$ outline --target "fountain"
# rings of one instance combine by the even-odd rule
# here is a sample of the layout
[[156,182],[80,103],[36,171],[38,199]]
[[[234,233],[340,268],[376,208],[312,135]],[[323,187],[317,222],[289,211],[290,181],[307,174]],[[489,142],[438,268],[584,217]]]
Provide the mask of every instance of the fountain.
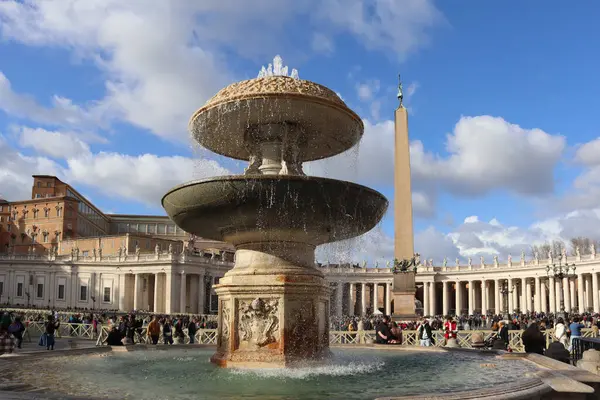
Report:
[[357,144],[363,133],[363,122],[333,91],[319,84],[299,79],[296,70],[289,77],[280,57],[275,57],[274,66],[261,70],[258,78],[235,83],[221,90],[192,116],[189,125],[193,138],[202,146],[224,156],[250,162],[243,175],[223,176],[187,183],[170,190],[163,198],[162,203],[169,216],[183,230],[202,237],[232,243],[236,249],[235,265],[215,287],[219,300],[219,324],[217,350],[210,360],[223,367],[280,367],[302,362],[324,360],[329,354],[329,289],[322,273],[315,266],[315,246],[358,236],[372,229],[384,215],[389,202],[379,192],[354,183],[304,175],[302,162],[322,159],[342,153]]

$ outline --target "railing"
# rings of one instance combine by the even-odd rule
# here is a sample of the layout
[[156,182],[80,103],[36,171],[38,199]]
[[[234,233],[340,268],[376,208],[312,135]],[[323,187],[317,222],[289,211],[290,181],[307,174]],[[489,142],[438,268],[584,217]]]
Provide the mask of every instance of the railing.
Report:
[[14,254],[0,253],[0,261],[4,260],[11,261],[28,261],[51,262],[79,262],[84,263],[89,262],[126,263],[134,263],[142,261],[175,261],[179,262],[192,261],[224,266],[229,267],[233,267],[233,262],[197,254],[179,254],[164,252],[158,254],[154,253],[143,253],[138,255],[134,254],[92,256],[74,255],[54,255],[46,253],[42,254]]
[[[4,308],[0,307],[1,310],[22,316],[22,321],[29,321],[29,320],[37,322],[42,317],[46,320],[46,316],[50,314],[50,310],[38,309]],[[73,311],[61,311],[56,313],[58,316],[58,320],[63,323],[68,323],[69,318],[73,315],[80,314],[78,315],[100,314],[104,314],[108,316],[125,316],[131,313],[119,312],[114,312],[101,310],[93,311],[81,311],[75,310]],[[215,314],[201,314],[177,313],[176,316],[186,316],[196,318],[199,323],[216,322],[219,317]],[[154,315],[154,313],[141,311],[137,311],[134,315],[144,317]]]
[[585,336],[573,338],[572,345],[572,353],[573,353],[572,357],[575,363],[579,360],[581,360],[585,351],[591,349],[600,350],[600,339],[596,338],[586,337]]
[[[63,337],[89,339],[96,339],[96,346],[105,345],[111,327],[107,325],[98,325],[96,333],[93,329],[93,324],[75,324],[63,323],[57,331],[57,337]],[[337,345],[367,344],[375,342],[375,331],[330,331],[330,344]],[[473,348],[473,335],[483,335],[484,342],[496,334],[492,330],[470,330],[468,331],[458,331],[457,338],[458,344],[463,348]],[[194,336],[195,343],[215,345],[217,341],[217,329],[199,329]],[[590,343],[597,343],[600,349],[600,341],[584,340],[593,337],[593,331],[589,329],[582,329],[582,337],[578,342],[578,347],[574,345],[575,359],[581,358],[581,354],[586,350],[585,346]],[[523,331],[509,331],[509,347],[516,352],[524,352],[524,347],[521,338]],[[24,337],[31,339],[31,335],[40,335],[46,330],[43,322],[32,322],[27,325]],[[402,346],[418,346],[417,331],[413,330],[403,330],[402,335]],[[145,326],[136,330],[135,339],[136,343],[150,344],[150,339],[147,335],[147,327]],[[432,346],[441,347],[445,345],[444,331],[433,331],[433,341]],[[544,331],[547,346],[554,340],[553,330]],[[188,329],[184,329],[184,344],[189,343]],[[162,334],[160,340],[162,343]]]

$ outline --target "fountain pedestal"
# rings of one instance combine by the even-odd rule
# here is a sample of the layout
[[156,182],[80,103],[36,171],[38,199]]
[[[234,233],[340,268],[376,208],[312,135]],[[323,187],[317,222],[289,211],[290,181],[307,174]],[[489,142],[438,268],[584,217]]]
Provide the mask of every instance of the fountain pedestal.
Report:
[[329,357],[329,309],[330,289],[321,272],[313,267],[304,267],[292,264],[289,260],[272,254],[249,250],[239,250],[236,256],[236,266],[221,279],[215,290],[219,297],[219,321],[217,351],[210,360],[216,364],[226,367],[266,368],[284,367],[299,363],[316,362]]

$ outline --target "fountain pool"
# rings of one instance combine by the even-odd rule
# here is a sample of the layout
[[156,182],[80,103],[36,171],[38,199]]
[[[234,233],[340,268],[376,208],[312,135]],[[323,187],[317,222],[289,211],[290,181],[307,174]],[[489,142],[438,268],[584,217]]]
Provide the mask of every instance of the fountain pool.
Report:
[[389,351],[385,349],[332,349],[333,357],[323,366],[263,369],[224,369],[207,362],[215,349],[188,346],[187,348],[154,348],[147,351],[113,352],[98,354],[34,359],[10,368],[11,372],[3,372],[3,378],[12,382],[35,383],[39,387],[56,388],[60,393],[79,397],[141,399],[219,399],[223,400],[244,399],[278,400],[283,399],[373,399],[384,396],[407,396],[449,392],[485,388],[507,382],[523,381],[539,369],[533,363],[504,359],[482,353],[433,351]]

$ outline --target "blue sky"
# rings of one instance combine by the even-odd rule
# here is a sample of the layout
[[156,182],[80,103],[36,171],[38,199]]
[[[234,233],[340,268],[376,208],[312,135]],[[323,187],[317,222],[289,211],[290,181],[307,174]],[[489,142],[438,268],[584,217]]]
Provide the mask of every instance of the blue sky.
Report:
[[[161,213],[160,195],[173,185],[197,177],[241,172],[244,165],[193,148],[185,130],[188,117],[223,85],[252,77],[278,53],[287,65],[298,69],[301,77],[333,88],[365,120],[366,132],[359,149],[326,162],[308,166],[310,173],[358,181],[392,196],[392,124],[398,71],[402,73],[409,112],[417,250],[434,259],[516,254],[535,243],[581,235],[600,239],[600,235],[580,221],[599,222],[600,178],[599,103],[600,29],[596,23],[600,5],[589,0],[572,4],[555,1],[450,3],[428,1],[308,0],[296,2],[264,1],[253,3],[231,0],[208,5],[192,1],[164,2],[149,7],[139,2],[66,0],[52,4],[34,1],[3,1],[0,5],[0,193],[11,200],[28,195],[31,173],[55,173],[79,189],[104,211],[124,213]],[[378,230],[345,246],[341,258],[391,258],[392,209]],[[340,251],[332,251],[322,257],[333,258]]]

